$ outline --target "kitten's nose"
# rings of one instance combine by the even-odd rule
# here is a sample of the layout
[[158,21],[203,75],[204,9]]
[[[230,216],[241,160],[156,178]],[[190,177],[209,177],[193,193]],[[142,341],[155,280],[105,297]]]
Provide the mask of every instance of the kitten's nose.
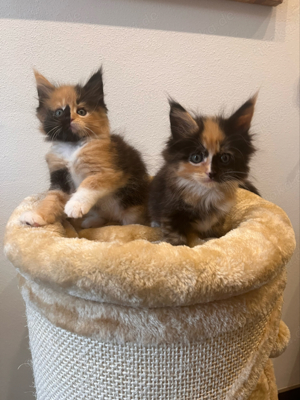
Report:
[[209,172],[207,173],[206,173],[208,177],[212,180],[215,178],[216,174],[213,172]]

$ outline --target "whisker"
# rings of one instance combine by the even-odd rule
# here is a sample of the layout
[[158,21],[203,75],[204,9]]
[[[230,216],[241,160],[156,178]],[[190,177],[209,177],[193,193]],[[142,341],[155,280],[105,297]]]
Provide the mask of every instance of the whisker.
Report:
[[54,141],[58,136],[59,134],[62,129],[58,127],[56,131],[54,132],[53,139]]
[[53,131],[56,131],[54,130],[60,128],[56,126],[55,127],[51,129],[51,130],[47,132],[47,135],[51,135],[49,134]]
[[87,127],[82,128],[88,133],[87,131],[89,131],[95,136],[93,137],[97,137],[97,134],[91,129]]

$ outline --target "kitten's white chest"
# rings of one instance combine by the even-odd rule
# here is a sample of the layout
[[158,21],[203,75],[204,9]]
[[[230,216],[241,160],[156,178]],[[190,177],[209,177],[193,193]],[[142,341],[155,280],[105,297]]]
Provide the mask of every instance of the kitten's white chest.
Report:
[[68,163],[71,163],[76,157],[78,150],[82,147],[82,143],[77,143],[62,142],[58,143],[55,143],[52,145],[51,152],[64,160]]
[[62,142],[52,144],[51,152],[64,161],[68,169],[76,188],[79,186],[82,180],[82,177],[78,175],[75,171],[74,165],[78,157],[78,154],[83,147],[85,146],[85,142],[74,143]]

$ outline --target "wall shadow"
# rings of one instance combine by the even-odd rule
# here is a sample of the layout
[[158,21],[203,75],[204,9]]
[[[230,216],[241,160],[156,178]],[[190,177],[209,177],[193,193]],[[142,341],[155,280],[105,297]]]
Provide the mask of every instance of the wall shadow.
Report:
[[22,399],[23,400],[35,400],[35,391],[33,383],[33,376],[31,364],[31,354],[29,349],[28,332],[25,315],[25,306],[17,286],[17,278],[13,278],[2,292],[0,297],[1,307],[1,340],[0,351],[2,362],[6,363],[1,367],[5,368],[3,372],[5,377],[0,393],[3,392],[1,399],[10,400]]
[[18,399],[27,400],[36,400],[35,391],[33,380],[33,375],[31,363],[31,355],[28,346],[28,332],[26,327],[23,332],[22,339],[12,362],[11,379],[9,386],[9,388],[7,400],[14,400]]
[[[234,37],[270,41],[276,40],[275,33],[276,14],[281,7],[281,15],[286,9],[285,2],[277,8],[222,0],[95,0],[71,0],[63,1],[53,0],[49,2],[29,0],[23,2],[9,0],[0,4],[0,18],[51,21],[102,25],[135,28],[194,33]],[[279,36],[280,41],[284,35],[284,25]]]

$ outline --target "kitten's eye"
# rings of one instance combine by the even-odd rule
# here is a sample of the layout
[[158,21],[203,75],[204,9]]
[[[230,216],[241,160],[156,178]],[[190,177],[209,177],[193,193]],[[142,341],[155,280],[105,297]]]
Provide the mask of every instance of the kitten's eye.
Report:
[[81,116],[85,116],[87,113],[87,111],[83,108],[81,108],[77,110],[77,114]]
[[63,115],[63,110],[61,109],[56,109],[54,113],[55,117],[59,117]]
[[190,155],[189,160],[190,162],[194,164],[198,164],[202,162],[204,158],[203,154],[201,153],[199,154],[194,154]]
[[227,164],[229,163],[231,159],[231,155],[227,153],[225,153],[221,155],[221,160],[223,164]]

